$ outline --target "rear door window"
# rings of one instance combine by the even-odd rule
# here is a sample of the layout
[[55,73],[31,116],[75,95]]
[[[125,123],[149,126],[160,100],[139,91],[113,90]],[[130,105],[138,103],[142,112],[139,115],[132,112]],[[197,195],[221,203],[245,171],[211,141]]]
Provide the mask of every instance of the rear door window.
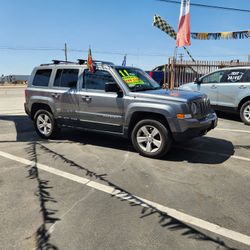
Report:
[[55,79],[54,82],[54,86],[57,87],[67,88],[71,88],[77,84],[79,71],[78,69],[58,69],[56,73]]
[[32,85],[35,86],[48,87],[51,74],[52,70],[50,69],[39,69],[41,70],[37,70],[34,77]]

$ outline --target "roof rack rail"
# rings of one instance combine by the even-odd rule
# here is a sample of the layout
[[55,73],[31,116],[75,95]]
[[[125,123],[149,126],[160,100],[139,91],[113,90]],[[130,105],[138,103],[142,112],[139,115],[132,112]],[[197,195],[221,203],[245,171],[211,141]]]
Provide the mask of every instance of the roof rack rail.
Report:
[[[80,65],[87,64],[87,60],[83,59],[78,59],[77,61],[79,62],[75,62],[60,60],[52,60],[52,63],[44,64],[39,65],[41,66],[57,65],[59,64],[76,64],[78,63]],[[98,65],[114,65],[114,63],[106,61],[94,60],[93,59],[93,64]]]
[[100,65],[104,64],[109,65],[114,65],[114,63],[106,61],[94,60],[93,63],[98,64],[102,64]]
[[60,60],[52,60],[52,63],[42,64],[40,66],[57,65],[60,64],[77,64],[75,62]]

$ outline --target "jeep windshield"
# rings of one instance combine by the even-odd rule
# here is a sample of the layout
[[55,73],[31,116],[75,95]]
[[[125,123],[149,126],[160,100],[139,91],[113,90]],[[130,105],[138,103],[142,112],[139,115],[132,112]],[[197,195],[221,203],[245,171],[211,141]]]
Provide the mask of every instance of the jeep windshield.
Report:
[[159,84],[154,81],[151,77],[147,75],[147,73],[141,70],[136,68],[122,67],[115,67],[115,68],[117,72],[120,76],[125,84],[128,86],[131,91],[135,92],[139,91],[152,90],[159,89],[161,88]]

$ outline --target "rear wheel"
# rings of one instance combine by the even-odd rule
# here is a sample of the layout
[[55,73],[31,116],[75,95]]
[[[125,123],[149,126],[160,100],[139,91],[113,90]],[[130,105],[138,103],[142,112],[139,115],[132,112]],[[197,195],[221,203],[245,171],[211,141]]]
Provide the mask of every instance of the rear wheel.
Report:
[[132,132],[131,137],[134,148],[142,155],[148,157],[154,158],[158,158],[164,156],[168,151],[169,150],[172,143],[172,138],[168,130],[160,121],[148,119],[144,119],[146,120],[142,120],[136,124]]
[[56,122],[53,116],[49,111],[45,110],[38,110],[35,115],[34,118],[34,123],[35,129],[39,136],[43,138],[48,139],[53,138],[58,134],[59,130],[57,126]]
[[246,101],[248,102],[245,102],[242,106],[240,110],[240,115],[241,119],[246,125],[250,125],[250,101]]

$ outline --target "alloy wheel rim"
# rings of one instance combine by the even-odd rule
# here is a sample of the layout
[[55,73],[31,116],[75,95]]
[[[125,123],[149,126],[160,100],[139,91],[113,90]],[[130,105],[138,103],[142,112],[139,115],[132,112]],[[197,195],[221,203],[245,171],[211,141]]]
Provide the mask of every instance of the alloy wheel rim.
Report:
[[162,144],[162,137],[158,129],[155,127],[151,125],[144,125],[138,130],[136,138],[137,142],[139,146],[144,152],[151,153],[157,152],[160,148]]
[[243,113],[245,119],[249,122],[250,122],[250,105],[249,105],[245,107]]
[[37,120],[36,124],[38,129],[40,133],[47,136],[48,135],[51,133],[52,125],[52,123],[50,117],[46,114],[39,114],[37,118]]

